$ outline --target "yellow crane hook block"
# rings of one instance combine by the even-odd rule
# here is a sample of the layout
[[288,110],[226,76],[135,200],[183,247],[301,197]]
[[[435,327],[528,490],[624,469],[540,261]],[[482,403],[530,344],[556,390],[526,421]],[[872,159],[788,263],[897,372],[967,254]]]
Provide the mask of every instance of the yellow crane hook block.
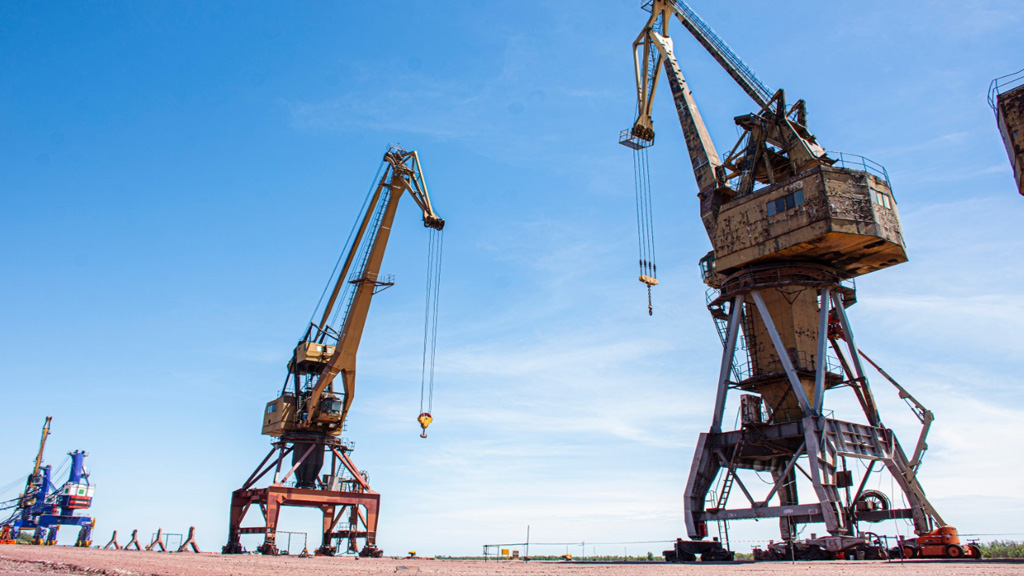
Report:
[[425,412],[419,415],[417,419],[422,429],[421,438],[427,438],[426,430],[428,426],[432,423],[432,417],[429,413]]

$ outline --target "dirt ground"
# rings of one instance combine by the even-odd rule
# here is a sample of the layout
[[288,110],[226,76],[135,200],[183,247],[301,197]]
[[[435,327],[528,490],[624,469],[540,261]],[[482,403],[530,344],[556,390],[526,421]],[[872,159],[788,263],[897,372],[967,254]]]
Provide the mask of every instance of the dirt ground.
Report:
[[91,576],[315,576],[334,575],[349,576],[389,575],[490,576],[521,575],[530,576],[553,575],[621,576],[639,574],[646,576],[796,575],[861,576],[888,574],[903,576],[1007,576],[1024,574],[1024,563],[985,561],[938,562],[932,561],[908,561],[903,563],[878,561],[797,562],[722,564],[602,564],[436,560],[272,557],[252,556],[223,556],[216,554],[187,554],[71,548],[67,547],[1,546],[0,551],[0,576],[33,576],[55,574]]

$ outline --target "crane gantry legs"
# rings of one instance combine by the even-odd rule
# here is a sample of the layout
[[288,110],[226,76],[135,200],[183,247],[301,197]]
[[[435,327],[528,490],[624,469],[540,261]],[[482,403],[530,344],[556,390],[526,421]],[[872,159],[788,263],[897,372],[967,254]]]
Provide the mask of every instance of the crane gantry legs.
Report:
[[[240,539],[243,534],[264,534],[264,540],[257,550],[262,554],[277,555],[276,535],[281,507],[319,508],[323,513],[322,536],[317,555],[334,555],[337,551],[334,540],[345,543],[345,553],[358,554],[365,557],[376,557],[382,555],[375,545],[380,495],[369,487],[365,473],[358,470],[347,454],[351,449],[337,438],[327,436],[318,438],[306,434],[285,436],[278,441],[242,487],[232,493],[228,543],[223,549],[224,554],[244,553]],[[253,504],[261,511],[262,521],[259,526],[241,526]],[[273,482],[263,489],[253,487],[273,469]],[[326,455],[330,461],[330,474],[318,475]],[[297,481],[295,487],[287,484],[294,474]],[[285,468],[288,456],[292,457],[290,468]]]
[[[925,496],[908,457],[891,430],[882,425],[845,309],[856,298],[852,288],[840,284],[837,272],[821,265],[764,265],[730,277],[723,283],[720,295],[709,306],[715,319],[723,325],[723,354],[711,429],[699,437],[685,493],[686,524],[690,538],[707,537],[707,523],[752,518],[779,518],[781,536],[786,541],[796,538],[798,524],[823,522],[833,541],[828,544],[837,551],[849,548],[851,539],[858,539],[857,521],[875,522],[899,518],[911,519],[918,534],[944,523]],[[827,389],[850,387],[862,408],[867,424],[834,419],[822,408]],[[895,510],[882,494],[866,489],[867,482],[878,462],[891,474],[909,507]],[[740,397],[740,430],[722,431],[726,396],[732,388],[752,393]],[[773,481],[766,495],[755,495],[738,475],[741,470],[770,472]],[[800,503],[797,490],[798,473],[810,481],[817,502]],[[739,486],[748,506],[727,507],[733,486]],[[736,354],[741,331],[747,356],[737,363]],[[866,467],[848,466],[853,459],[866,463]],[[839,363],[830,363],[829,348]]]

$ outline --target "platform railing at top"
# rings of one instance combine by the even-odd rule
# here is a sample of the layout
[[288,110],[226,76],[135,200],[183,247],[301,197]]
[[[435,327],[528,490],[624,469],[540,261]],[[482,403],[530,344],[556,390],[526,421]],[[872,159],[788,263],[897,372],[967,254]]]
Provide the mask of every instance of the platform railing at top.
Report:
[[997,110],[997,97],[1001,94],[1007,91],[1024,85],[1024,69],[995,79],[991,82],[988,95],[988,103],[993,110]]
[[887,171],[884,166],[872,160],[860,155],[835,151],[830,151],[826,154],[835,159],[834,166],[850,169],[861,170],[872,174],[883,179],[891,186],[890,180]]

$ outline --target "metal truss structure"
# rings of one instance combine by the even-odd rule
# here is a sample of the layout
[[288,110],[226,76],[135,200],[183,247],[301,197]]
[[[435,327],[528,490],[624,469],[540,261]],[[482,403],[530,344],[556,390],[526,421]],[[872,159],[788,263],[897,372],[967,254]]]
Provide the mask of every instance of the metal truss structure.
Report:
[[[348,455],[352,448],[338,438],[315,434],[296,434],[283,435],[242,486],[232,494],[228,544],[224,548],[223,553],[242,553],[241,536],[245,534],[264,534],[264,540],[257,550],[263,554],[276,555],[280,552],[275,541],[281,507],[319,508],[323,515],[321,544],[315,554],[332,555],[339,552],[334,540],[345,543],[345,552],[367,557],[381,556],[376,544],[376,536],[380,495],[369,487],[365,473],[358,470]],[[263,521],[257,526],[241,526],[253,504],[259,509]],[[318,472],[325,462],[325,455],[330,458],[330,473],[317,478]],[[272,470],[273,475],[271,485],[261,488],[255,487]],[[292,465],[282,474],[286,459],[291,455]],[[302,471],[316,470],[311,477]],[[295,474],[296,482],[288,482]]]
[[[707,537],[707,522],[719,522],[727,537],[727,520],[779,517],[782,539],[794,540],[799,524],[824,523],[829,533],[838,540],[859,537],[857,523],[909,518],[919,534],[944,523],[927,499],[917,477],[932,415],[893,380],[903,399],[909,398],[924,427],[913,455],[909,459],[892,430],[883,425],[868,381],[846,309],[856,300],[853,288],[841,284],[836,271],[813,263],[754,267],[726,278],[709,307],[719,326],[724,346],[711,429],[699,437],[685,493],[686,524],[690,538]],[[862,423],[834,419],[825,408],[825,393],[836,388],[851,388],[867,421]],[[883,468],[891,474],[909,506],[893,509],[885,495],[866,488],[872,473]],[[740,396],[740,430],[722,430],[727,396],[732,389],[756,393]],[[773,481],[766,495],[756,496],[739,476],[741,470],[768,471]],[[809,479],[817,502],[801,502],[797,492],[797,473]],[[728,507],[733,487],[739,487],[746,505]],[[860,473],[848,464],[851,459],[867,462],[866,471]],[[816,315],[816,330],[806,330],[808,314]],[[748,366],[736,361],[741,340]],[[799,351],[813,341],[813,351]],[[804,346],[792,342],[802,334]],[[779,322],[787,323],[780,333]]]

